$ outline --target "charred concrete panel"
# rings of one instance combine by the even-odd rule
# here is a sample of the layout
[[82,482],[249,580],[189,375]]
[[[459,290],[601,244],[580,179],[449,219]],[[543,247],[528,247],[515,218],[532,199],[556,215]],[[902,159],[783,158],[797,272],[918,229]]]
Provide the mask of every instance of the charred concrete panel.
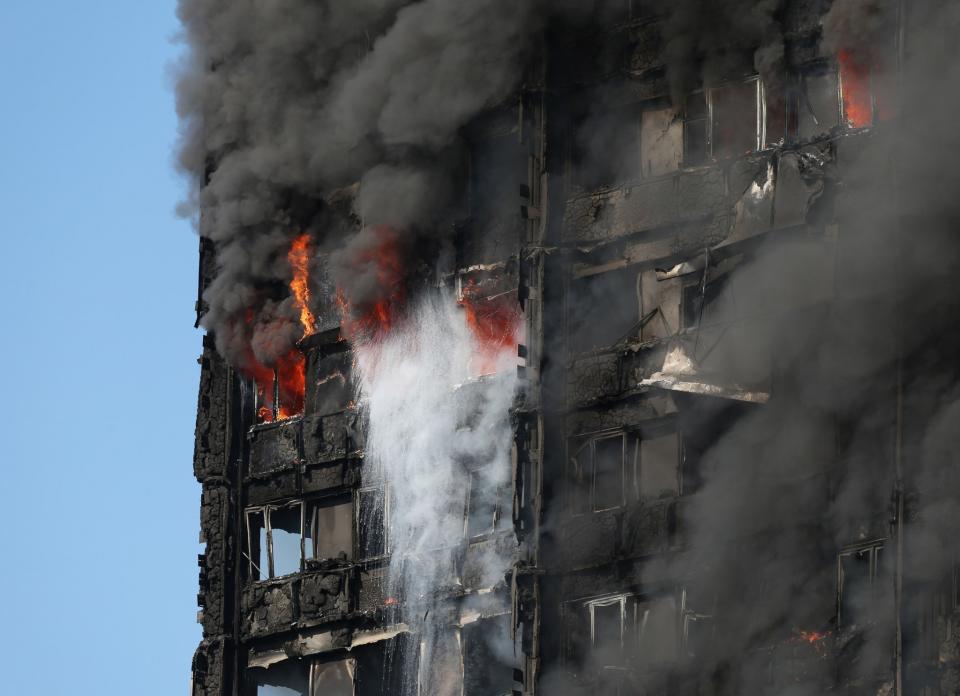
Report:
[[205,337],[203,352],[198,361],[201,367],[195,439],[194,464],[194,474],[199,481],[212,477],[222,477],[227,475],[228,453],[227,449],[229,439],[227,434],[228,412],[229,408],[230,372],[226,363],[214,349],[212,341]]

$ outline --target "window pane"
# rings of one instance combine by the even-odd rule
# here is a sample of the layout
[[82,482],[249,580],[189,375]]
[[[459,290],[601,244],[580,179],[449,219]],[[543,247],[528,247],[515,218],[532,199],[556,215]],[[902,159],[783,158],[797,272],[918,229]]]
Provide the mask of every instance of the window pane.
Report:
[[372,558],[381,556],[386,553],[385,524],[385,497],[382,490],[376,489],[360,491],[358,495],[359,503],[358,517],[360,554],[364,558]]
[[841,591],[840,622],[844,625],[860,624],[867,616],[867,610],[870,602],[871,578],[871,553],[869,549],[842,554],[840,558],[841,570]]
[[738,156],[755,150],[757,146],[757,98],[758,80],[753,80],[748,82],[728,85],[711,90],[712,120],[712,153],[714,158]]
[[642,498],[657,498],[667,496],[675,496],[679,494],[678,467],[679,458],[678,451],[678,437],[675,432],[659,437],[641,440],[640,475],[640,493]]
[[839,118],[838,87],[836,74],[830,70],[819,74],[809,74],[802,78],[799,108],[798,121],[799,137],[804,140],[826,132],[838,125]]
[[308,557],[320,559],[351,558],[353,553],[353,526],[352,503],[346,502],[338,504],[317,504],[312,507],[312,524],[305,529]]
[[472,537],[489,533],[493,531],[497,500],[497,488],[494,482],[490,481],[483,471],[470,473],[470,486],[468,508],[467,536]]
[[677,633],[678,623],[675,598],[667,597],[658,600],[637,604],[637,629],[639,657],[645,664],[657,664],[676,660]]
[[463,696],[491,696],[511,693],[513,686],[513,669],[518,663],[511,650],[510,627],[510,615],[504,615],[500,617],[481,620],[464,626],[462,630],[464,673],[464,683]]
[[321,663],[314,663],[312,668],[311,691],[310,696],[352,696],[354,692],[352,664],[347,659],[335,662]]
[[269,577],[268,549],[265,525],[262,512],[258,511],[247,514],[249,548],[247,553],[250,564],[250,580],[255,582]]
[[271,510],[270,517],[273,550],[274,572],[275,577],[299,572],[301,568],[301,505]]
[[597,665],[615,665],[621,662],[623,630],[623,600],[619,598],[608,604],[596,604],[592,606],[593,616],[593,647],[592,654]]
[[610,346],[625,338],[636,336],[640,314],[638,291],[638,273],[635,267],[601,273],[575,280],[571,285],[566,299],[569,349],[572,354]]
[[623,436],[619,435],[615,437],[602,439],[595,442],[594,460],[594,510],[598,511],[617,507],[623,504]]
[[250,672],[256,685],[256,696],[308,696],[308,676],[306,663],[292,660],[285,660],[266,669],[254,669]]

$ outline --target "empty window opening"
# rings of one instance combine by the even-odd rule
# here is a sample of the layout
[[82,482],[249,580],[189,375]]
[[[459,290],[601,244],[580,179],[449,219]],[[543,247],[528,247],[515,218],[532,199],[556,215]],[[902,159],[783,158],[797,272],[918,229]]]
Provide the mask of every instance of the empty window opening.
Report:
[[463,696],[463,666],[461,648],[461,635],[458,629],[442,629],[431,632],[431,641],[421,641],[418,677],[418,696]]
[[759,137],[761,132],[760,83],[758,77],[744,82],[732,83],[711,89],[709,93],[711,129],[711,151],[714,158],[719,159],[739,156],[760,149]]
[[352,513],[350,503],[324,501],[308,502],[297,501],[283,505],[269,505],[248,509],[246,516],[247,524],[246,555],[250,580],[254,582],[301,572],[307,559],[352,558]]
[[302,513],[303,507],[300,503],[289,506],[271,509],[269,515],[269,526],[273,577],[281,576],[296,573],[301,570],[302,552],[302,528],[303,524]]
[[860,625],[870,620],[878,601],[884,593],[878,578],[884,575],[882,559],[883,542],[876,542],[841,552],[838,557],[838,623],[842,625]]
[[309,663],[295,660],[285,660],[266,669],[256,668],[250,670],[256,696],[313,696],[309,682]]
[[[639,301],[639,275],[636,267],[628,267],[592,275],[577,279],[570,284],[566,298],[568,340],[569,352],[574,354],[615,345],[639,334],[641,319]],[[601,306],[604,311],[596,311]]]

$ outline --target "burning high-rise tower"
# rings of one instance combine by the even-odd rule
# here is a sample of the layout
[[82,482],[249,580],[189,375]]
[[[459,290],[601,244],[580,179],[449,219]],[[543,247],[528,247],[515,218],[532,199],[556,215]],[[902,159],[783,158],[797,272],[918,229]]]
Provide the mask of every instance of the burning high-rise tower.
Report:
[[353,2],[180,0],[190,54],[181,75],[182,163],[198,182],[194,204],[201,236],[199,322],[205,329],[194,471],[202,485],[199,617],[205,634],[193,664],[195,696],[610,694],[960,694],[960,582],[957,442],[960,254],[955,95],[960,66],[951,45],[960,10],[932,0],[609,0],[567,1],[357,0]]

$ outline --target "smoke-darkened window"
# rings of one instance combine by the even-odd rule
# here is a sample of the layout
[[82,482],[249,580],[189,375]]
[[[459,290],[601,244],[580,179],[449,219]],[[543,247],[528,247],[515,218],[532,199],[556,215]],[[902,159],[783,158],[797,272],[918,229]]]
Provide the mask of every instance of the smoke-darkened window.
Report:
[[836,71],[826,67],[815,67],[805,71],[800,75],[797,99],[797,136],[802,140],[810,139],[828,132],[839,124],[840,113],[838,81]]
[[862,625],[875,619],[879,605],[884,595],[885,584],[877,579],[886,575],[883,554],[883,542],[878,541],[841,552],[838,557],[838,622],[842,625]]
[[370,487],[361,489],[357,493],[357,508],[358,546],[361,558],[366,559],[378,558],[387,554],[389,549],[387,520],[389,517],[388,500],[383,487]]
[[709,93],[711,128],[711,149],[713,158],[720,159],[739,156],[760,149],[759,137],[761,132],[760,113],[760,83],[758,77],[744,82],[737,82],[710,89]]
[[713,611],[713,602],[708,599],[700,588],[692,586],[686,586],[682,594],[682,607],[681,614],[683,618],[681,641],[685,655],[694,658],[703,658],[709,653],[713,637],[715,625]]
[[668,422],[642,428],[643,434],[618,432],[599,435],[585,439],[577,438],[571,441],[569,500],[572,515],[609,510],[637,500],[651,500],[679,495],[680,485],[679,469],[680,465],[679,438],[674,425]]
[[323,501],[309,504],[307,508],[307,520],[304,531],[305,554],[308,559],[347,559],[353,556],[353,506],[348,500],[334,503]]
[[590,676],[598,679],[605,690],[600,693],[614,693],[630,684],[634,676],[644,670],[667,667],[676,661],[679,647],[680,625],[676,598],[671,594],[649,597],[642,597],[623,594],[564,604],[564,654],[568,672],[576,676]]
[[710,122],[708,115],[707,97],[706,92],[694,92],[686,97],[684,108],[684,148],[683,161],[685,166],[695,166],[704,163],[708,157],[709,138],[708,133]]

